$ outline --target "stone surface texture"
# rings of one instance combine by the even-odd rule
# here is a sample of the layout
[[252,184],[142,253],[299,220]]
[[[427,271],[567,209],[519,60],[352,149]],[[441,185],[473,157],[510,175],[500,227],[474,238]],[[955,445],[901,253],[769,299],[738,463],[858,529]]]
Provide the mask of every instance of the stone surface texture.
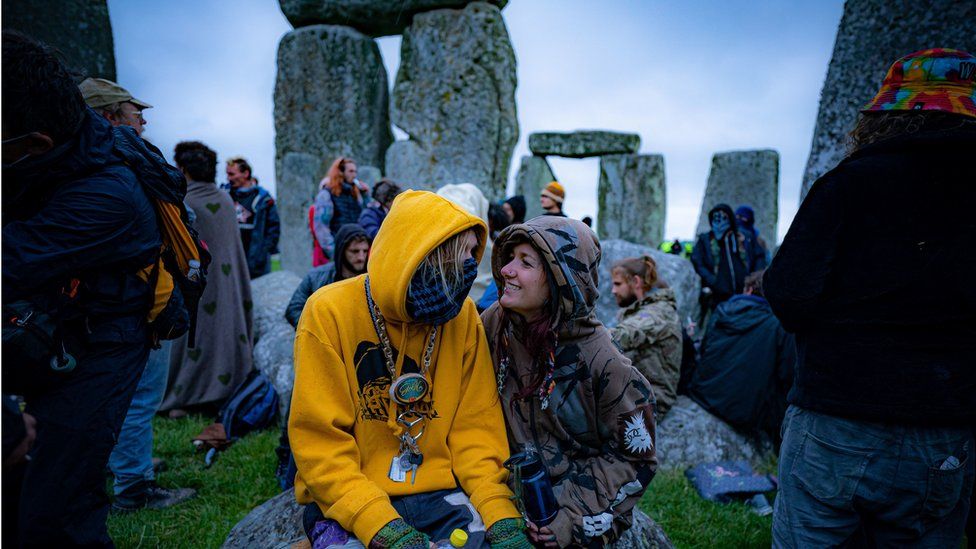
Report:
[[[63,53],[69,65],[84,76],[105,78],[113,81],[117,81],[112,29],[106,0],[10,0],[2,3],[2,26],[4,30],[11,29],[19,31],[58,49]],[[155,99],[136,94],[138,98],[154,104]]]
[[599,156],[611,154],[625,154],[636,153],[640,147],[641,139],[639,135],[635,134],[595,130],[580,130],[566,133],[554,132],[537,132],[529,135],[528,145],[531,152],[537,155],[549,155],[573,158],[581,158]]
[[[342,25],[353,27],[364,33],[374,37],[401,34],[411,23],[416,14],[442,8],[462,8],[472,0],[280,0],[280,6],[284,15],[295,28],[317,24],[327,24]],[[485,0],[503,9],[507,0]]]
[[389,100],[387,76],[376,41],[348,27],[329,25],[314,25],[287,33],[279,43],[275,106],[277,197],[282,226],[281,251],[284,268],[303,274],[311,265],[311,236],[308,229],[307,213],[317,191],[319,182],[333,161],[340,156],[352,157],[361,165],[382,169],[386,150],[392,139],[389,121]]
[[746,460],[757,468],[770,458],[770,449],[761,448],[718,418],[710,414],[687,396],[681,394],[663,420],[657,425],[656,436],[656,446],[660,467],[664,468],[684,470],[702,463],[729,460]]
[[474,2],[459,10],[443,9],[418,14],[403,34],[400,65],[394,88],[391,115],[393,123],[409,135],[409,140],[395,142],[387,151],[385,172],[406,188],[434,190],[447,183],[471,183],[479,187],[490,201],[503,198],[512,154],[518,137],[515,97],[516,81],[516,59],[499,7],[483,2]]
[[[294,489],[289,489],[255,508],[233,528],[222,546],[223,549],[248,549],[254,547],[276,548],[287,547],[305,538],[301,520],[303,509],[295,500]],[[617,549],[671,549],[673,545],[661,527],[643,512],[635,508],[632,527],[611,547]]]
[[556,179],[548,162],[543,156],[523,156],[516,177],[516,190],[515,194],[524,196],[526,203],[526,220],[543,214],[543,210],[540,203],[541,190],[552,181]]
[[779,179],[779,155],[775,150],[764,149],[762,150],[748,150],[717,153],[713,157],[706,190],[703,200],[696,232],[701,233],[709,230],[708,213],[712,208],[720,203],[726,203],[734,210],[742,205],[751,206],[755,211],[756,221],[755,225],[761,235],[771,247],[777,242]]
[[284,317],[285,309],[291,297],[301,280],[297,275],[288,271],[277,271],[252,280],[251,284],[253,303],[253,328],[255,343],[253,351],[254,366],[268,378],[281,398],[281,408],[285,409],[290,401],[294,380],[294,347],[295,331]]
[[276,548],[289,546],[293,543],[305,539],[302,523],[302,506],[297,503],[293,487],[270,499],[253,510],[235,525],[222,545],[224,549]]
[[619,309],[611,292],[612,285],[611,268],[616,261],[630,257],[639,257],[646,254],[651,256],[657,264],[659,278],[664,281],[675,291],[678,307],[678,312],[682,325],[686,325],[689,318],[697,319],[699,312],[698,298],[700,290],[700,279],[694,271],[691,262],[678,256],[665,253],[651,247],[620,240],[601,240],[601,250],[602,254],[599,271],[600,293],[596,308],[599,319],[609,327],[617,325],[616,315]]
[[660,244],[663,238],[666,213],[666,189],[664,159],[661,155],[620,154],[601,156],[598,195],[599,208],[597,233],[601,239],[620,239],[656,247]]
[[976,52],[976,2],[953,0],[932,0],[925,2],[915,2],[880,0],[847,0],[836,37],[832,56],[822,90],[818,115],[801,190],[801,202],[815,180],[838,164],[845,156],[847,145],[847,133],[854,127],[860,108],[870,101],[879,89],[888,69],[895,60],[909,53],[933,47],[960,49],[972,53]]

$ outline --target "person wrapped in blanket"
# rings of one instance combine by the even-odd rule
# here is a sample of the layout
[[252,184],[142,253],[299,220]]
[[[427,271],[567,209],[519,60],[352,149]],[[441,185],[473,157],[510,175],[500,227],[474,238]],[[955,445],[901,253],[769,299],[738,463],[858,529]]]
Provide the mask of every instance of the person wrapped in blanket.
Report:
[[483,328],[472,301],[467,299],[488,234],[484,222],[447,200],[426,191],[408,191],[398,196],[376,237],[365,274],[323,287],[310,297],[298,325],[295,344],[296,376],[288,428],[297,468],[295,491],[298,502],[305,505],[304,525],[312,547],[428,548],[431,542],[448,539],[454,529],[466,530],[471,547],[530,548],[503,465],[509,456],[503,418]]
[[500,301],[482,314],[497,373],[497,380],[512,450],[532,446],[548,469],[559,510],[552,522],[544,527],[529,523],[529,538],[539,547],[601,547],[612,544],[632,525],[632,510],[656,472],[654,397],[649,382],[615,346],[607,329],[595,316],[594,307],[598,294],[599,241],[592,230],[579,221],[563,217],[543,216],[504,229],[496,239],[492,260],[493,274],[500,290]]

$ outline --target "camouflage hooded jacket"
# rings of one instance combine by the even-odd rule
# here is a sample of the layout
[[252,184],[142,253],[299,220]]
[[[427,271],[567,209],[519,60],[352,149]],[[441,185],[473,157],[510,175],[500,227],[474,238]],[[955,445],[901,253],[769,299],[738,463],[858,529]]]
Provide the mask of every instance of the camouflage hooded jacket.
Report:
[[633,364],[648,380],[653,388],[656,400],[656,419],[661,420],[670,409],[676,399],[682,356],[682,336],[675,295],[671,288],[654,290],[640,301],[632,304],[621,311],[619,323],[611,331],[614,340]]
[[540,252],[555,286],[554,297],[558,302],[557,344],[554,356],[554,387],[545,409],[538,395],[515,400],[515,393],[537,376],[537,366],[521,340],[521,318],[510,314],[511,322],[505,322],[504,313],[497,303],[482,314],[496,372],[503,366],[502,354],[509,356],[500,391],[511,448],[518,452],[528,443],[541,452],[552,480],[560,509],[550,526],[560,546],[602,547],[614,541],[632,525],[632,510],[656,472],[654,397],[648,382],[615,347],[606,328],[596,318],[593,310],[598,294],[599,243],[591,230],[579,221],[546,215],[508,228],[498,236],[492,260],[493,274],[500,289],[505,286],[500,272],[516,242],[527,240]]

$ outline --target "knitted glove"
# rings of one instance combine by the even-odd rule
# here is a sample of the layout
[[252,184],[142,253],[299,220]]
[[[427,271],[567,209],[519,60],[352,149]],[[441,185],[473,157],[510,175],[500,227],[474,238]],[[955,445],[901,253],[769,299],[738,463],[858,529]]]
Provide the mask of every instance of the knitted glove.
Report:
[[496,522],[486,531],[486,538],[489,544],[492,549],[530,549],[533,547],[525,533],[525,524],[522,519],[512,518],[506,518]]
[[430,545],[429,538],[425,535],[409,525],[402,519],[395,519],[387,524],[379,530],[369,544],[369,549],[429,549]]

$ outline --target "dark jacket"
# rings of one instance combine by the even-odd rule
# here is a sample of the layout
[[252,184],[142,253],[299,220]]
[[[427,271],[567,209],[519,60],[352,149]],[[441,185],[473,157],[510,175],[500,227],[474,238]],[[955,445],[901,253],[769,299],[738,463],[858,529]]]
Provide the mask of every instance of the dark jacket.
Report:
[[258,185],[244,189],[235,189],[226,183],[221,185],[221,189],[229,192],[235,203],[246,201],[248,208],[254,212],[253,229],[251,233],[249,245],[245,247],[245,253],[247,257],[249,272],[252,279],[269,273],[271,268],[270,255],[278,252],[278,245],[280,234],[280,223],[275,201],[268,191]]
[[354,224],[346,224],[341,227],[335,237],[335,260],[327,264],[312,269],[306,274],[293,294],[286,308],[285,317],[292,326],[296,329],[307,299],[319,289],[329,284],[342,280],[339,270],[339,266],[344,259],[344,254],[352,239],[357,236],[368,236],[361,226]]
[[750,433],[763,432],[776,439],[786,408],[786,397],[792,383],[796,354],[794,338],[783,329],[764,298],[748,295],[736,295],[717,307],[701,348],[701,359],[689,386],[689,395],[704,408],[736,428]]
[[353,192],[353,184],[343,183],[342,191],[339,195],[331,194],[333,205],[333,214],[330,223],[330,228],[334,235],[344,224],[353,224],[357,223],[363,208],[363,205]]
[[734,295],[742,292],[745,277],[749,274],[766,267],[765,253],[753,238],[749,238],[737,228],[734,215],[730,207],[724,204],[712,209],[709,213],[709,219],[715,210],[725,210],[729,218],[731,227],[725,238],[717,239],[711,230],[698,235],[692,254],[691,260],[696,271],[701,278],[703,287],[712,289],[713,298],[712,303],[719,303]]
[[364,229],[367,236],[372,241],[378,232],[388,212],[380,204],[371,204],[362,210],[358,219],[358,224]]
[[976,422],[976,286],[972,281],[976,266],[976,215],[976,187],[971,160],[976,147],[976,131],[969,128],[901,136],[863,147],[818,180],[802,204],[764,280],[766,297],[786,329],[796,333],[798,353],[797,376],[789,403],[823,413],[857,419],[942,425]]
[[[147,163],[138,155],[151,154],[145,147],[119,146],[118,141],[139,139],[130,127],[113,128],[100,116],[88,109],[80,129],[72,139],[41,157],[28,159],[4,171],[4,224],[2,232],[3,301],[48,296],[57,291],[70,279],[79,279],[82,308],[88,325],[85,330],[87,339],[108,337],[117,342],[145,342],[147,335],[143,321],[151,304],[151,289],[135,273],[156,261],[161,243],[155,212],[132,168]],[[185,185],[180,178],[174,185]],[[156,157],[153,162],[166,162]]]

